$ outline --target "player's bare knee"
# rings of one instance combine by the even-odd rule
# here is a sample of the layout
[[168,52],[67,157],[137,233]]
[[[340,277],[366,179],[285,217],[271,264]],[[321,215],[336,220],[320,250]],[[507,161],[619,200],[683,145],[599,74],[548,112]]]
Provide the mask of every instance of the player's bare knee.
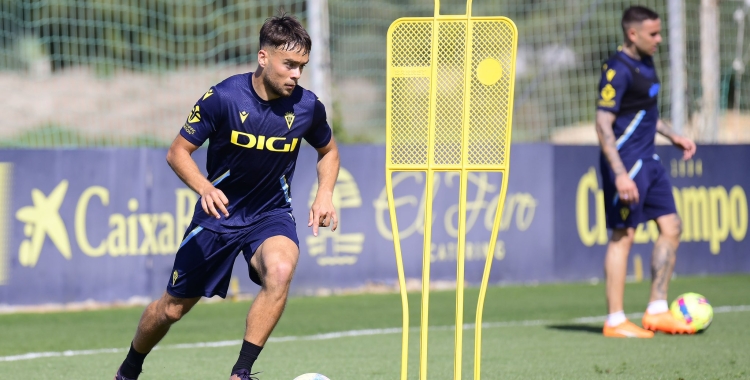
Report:
[[189,309],[183,305],[179,304],[168,304],[163,310],[162,316],[167,323],[172,324],[177,322],[186,314]]
[[672,239],[679,240],[682,233],[682,223],[681,218],[676,214],[674,214],[659,221],[660,234],[665,237]]
[[611,242],[617,244],[632,244],[634,239],[635,231],[633,228],[627,228],[625,229],[615,229],[612,231]]
[[289,285],[292,279],[294,272],[294,264],[290,262],[278,261],[266,266],[264,273],[263,284],[267,289],[272,290],[284,291]]
[[679,239],[682,233],[682,221],[680,217],[679,216],[675,214],[674,216],[672,226],[673,224],[672,233],[672,237]]
[[180,320],[183,316],[189,312],[192,307],[196,304],[200,297],[184,299],[174,297],[166,293],[159,302],[158,308],[158,312],[163,321],[167,323],[172,324]]

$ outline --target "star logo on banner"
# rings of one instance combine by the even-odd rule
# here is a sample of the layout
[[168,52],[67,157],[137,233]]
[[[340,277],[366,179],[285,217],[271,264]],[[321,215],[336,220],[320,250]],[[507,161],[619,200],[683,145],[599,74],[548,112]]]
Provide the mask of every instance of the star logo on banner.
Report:
[[33,206],[25,206],[17,211],[16,218],[25,224],[23,231],[27,239],[23,240],[19,249],[19,261],[23,266],[34,267],[37,263],[46,237],[48,237],[63,256],[68,260],[72,258],[70,245],[67,230],[60,215],[59,210],[68,188],[68,181],[63,179],[47,197],[38,189],[33,189],[31,193]]

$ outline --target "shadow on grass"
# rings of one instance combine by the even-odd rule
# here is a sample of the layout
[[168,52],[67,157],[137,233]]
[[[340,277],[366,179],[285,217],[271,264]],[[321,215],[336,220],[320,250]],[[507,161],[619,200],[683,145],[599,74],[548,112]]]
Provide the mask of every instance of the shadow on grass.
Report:
[[549,325],[545,328],[551,329],[569,332],[574,332],[591,333],[602,334],[602,326],[597,326],[585,324],[561,324],[559,325]]

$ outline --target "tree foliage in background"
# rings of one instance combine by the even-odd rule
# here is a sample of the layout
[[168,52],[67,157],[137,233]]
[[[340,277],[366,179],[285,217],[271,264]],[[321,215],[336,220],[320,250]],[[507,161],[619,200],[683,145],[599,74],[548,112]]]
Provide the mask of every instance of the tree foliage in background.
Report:
[[[282,8],[306,22],[306,0],[264,0],[251,2],[242,0],[0,0],[0,70],[27,71],[40,56],[48,56],[52,72],[83,65],[95,68],[100,75],[115,75],[118,70],[161,72],[185,67],[244,64],[255,61],[257,49],[257,34],[263,21]],[[592,122],[601,64],[613,53],[623,38],[619,22],[625,3],[613,0],[514,0],[508,1],[474,0],[474,16],[505,15],[515,21],[519,31],[519,56],[515,98],[514,141],[545,141],[560,127]],[[385,58],[387,28],[398,17],[423,17],[433,15],[433,0],[329,0],[330,46],[334,93],[333,124],[345,141],[383,141],[385,122]],[[720,6],[722,104],[728,104],[733,84],[732,64],[738,28],[732,13],[745,3],[738,1],[721,1]],[[688,93],[690,112],[695,112],[700,96],[699,2],[686,2]],[[654,8],[663,18],[664,42],[655,60],[663,83],[660,101],[663,116],[669,117],[668,17],[664,1],[644,0],[640,4]],[[465,0],[441,1],[443,14],[464,13]],[[742,110],[750,107],[749,93],[740,102]],[[371,95],[359,104],[351,101],[366,92]],[[355,119],[346,119],[346,112],[363,116]]]
[[0,38],[0,67],[11,68],[19,66],[19,58],[13,54],[21,37],[32,37],[41,40],[45,51],[51,58],[53,70],[84,64],[133,70],[170,70],[181,66],[229,63],[244,63],[254,60],[258,42],[257,33],[264,20],[282,8],[293,14],[305,14],[305,2],[291,1],[272,1],[251,2],[236,0],[209,1],[201,0],[142,0],[128,1],[106,0],[49,0],[24,2],[4,0],[0,3],[0,16],[2,23]]

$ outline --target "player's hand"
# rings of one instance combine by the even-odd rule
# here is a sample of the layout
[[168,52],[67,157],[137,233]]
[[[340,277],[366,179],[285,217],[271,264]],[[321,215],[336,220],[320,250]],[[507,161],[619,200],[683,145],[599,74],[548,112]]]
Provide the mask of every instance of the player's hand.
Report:
[[336,231],[338,223],[336,212],[331,199],[321,200],[316,197],[316,199],[312,206],[309,214],[308,227],[312,227],[314,236],[318,236],[319,227],[326,227],[331,226],[331,231]]
[[627,173],[624,173],[617,176],[615,182],[616,187],[620,198],[623,203],[628,204],[637,204],[639,201],[639,196],[638,189],[634,181],[629,177]]
[[220,219],[220,213],[226,217],[230,216],[226,208],[229,202],[227,198],[222,191],[211,185],[202,190],[200,194],[201,196],[201,205],[204,212],[215,217],[216,219]]
[[683,160],[688,161],[695,153],[697,148],[695,143],[690,139],[680,136],[674,136],[672,139],[673,144],[677,147],[683,150]]

